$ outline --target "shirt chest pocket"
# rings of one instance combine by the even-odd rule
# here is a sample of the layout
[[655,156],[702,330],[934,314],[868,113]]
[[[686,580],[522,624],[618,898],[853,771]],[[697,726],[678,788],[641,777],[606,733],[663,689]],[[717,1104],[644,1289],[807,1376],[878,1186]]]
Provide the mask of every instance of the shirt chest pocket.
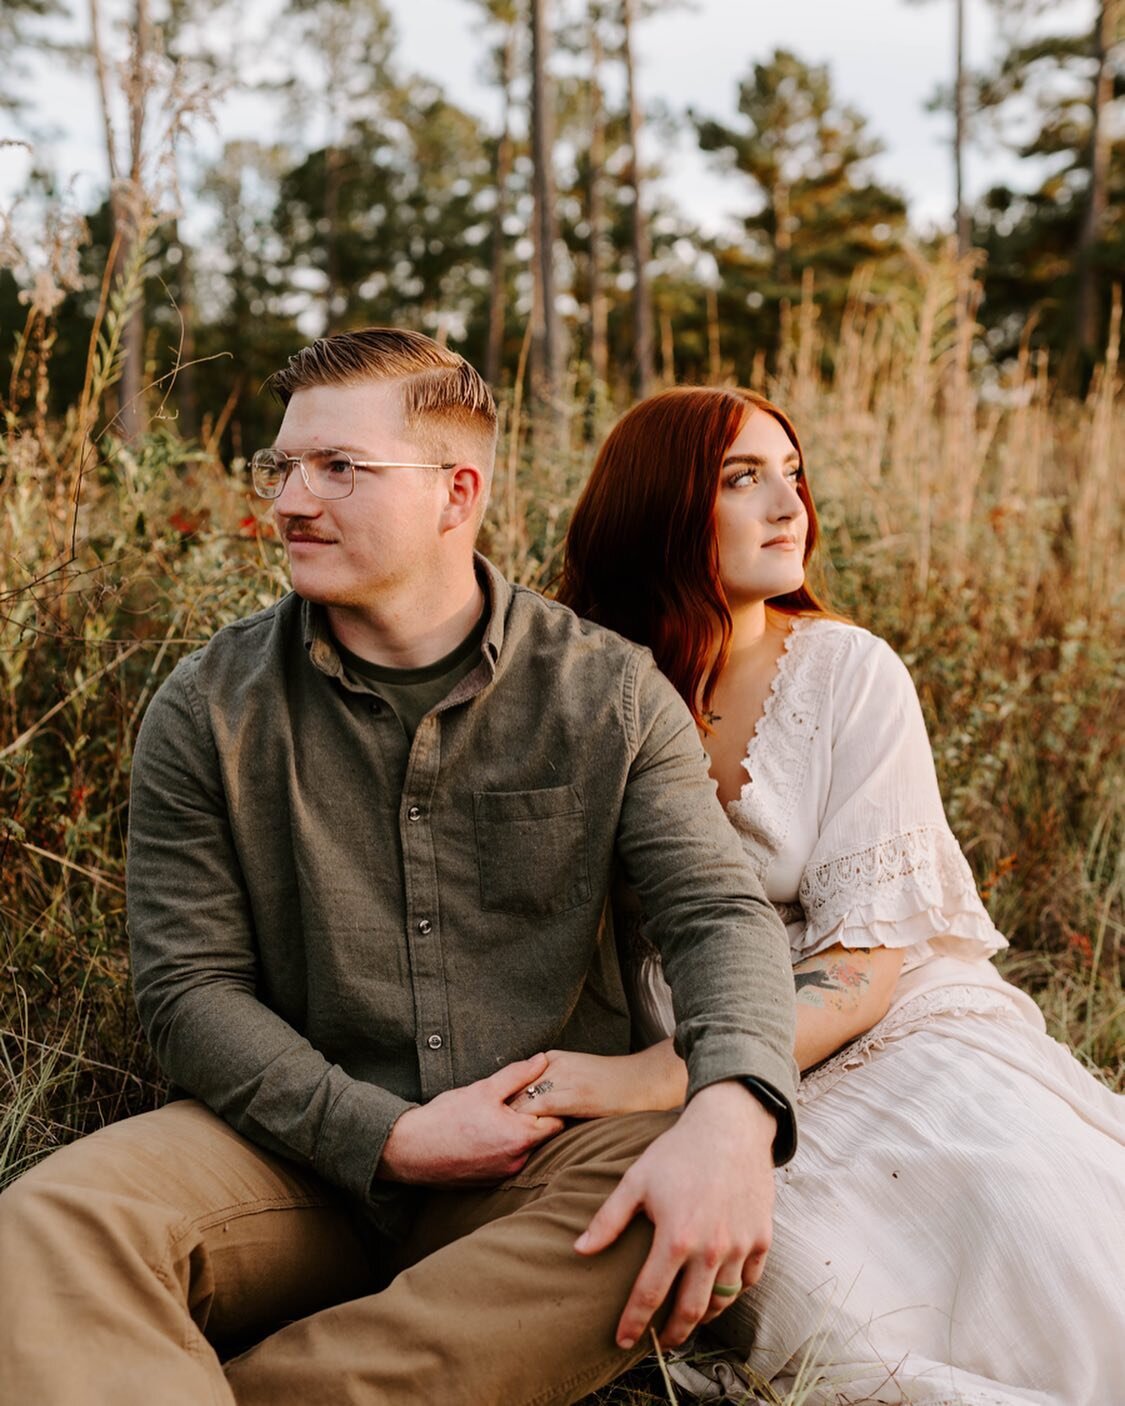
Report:
[[588,901],[591,895],[588,865],[586,819],[581,795],[573,785],[534,790],[474,793],[474,814],[482,906],[485,911],[540,915],[563,913]]

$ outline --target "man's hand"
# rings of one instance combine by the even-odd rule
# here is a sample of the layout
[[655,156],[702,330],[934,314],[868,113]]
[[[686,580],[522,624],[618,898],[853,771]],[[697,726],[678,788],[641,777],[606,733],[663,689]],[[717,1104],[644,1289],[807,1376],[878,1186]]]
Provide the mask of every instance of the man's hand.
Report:
[[659,1341],[663,1347],[679,1346],[699,1323],[713,1318],[730,1306],[735,1294],[760,1278],[771,1239],[774,1192],[772,1150],[777,1121],[742,1084],[729,1079],[699,1091],[671,1129],[659,1137],[631,1167],[575,1244],[580,1253],[594,1255],[614,1242],[637,1213],[644,1212],[655,1226],[655,1238],[618,1324],[616,1340],[624,1350],[633,1347],[680,1276],[675,1302]]
[[394,1124],[384,1146],[377,1175],[392,1181],[443,1187],[494,1184],[520,1171],[533,1149],[562,1130],[565,1125],[558,1117],[537,1117],[532,1113],[513,1110],[505,1101],[540,1076],[549,1063],[544,1053],[506,1067],[488,1078],[440,1094],[426,1104],[408,1110]]

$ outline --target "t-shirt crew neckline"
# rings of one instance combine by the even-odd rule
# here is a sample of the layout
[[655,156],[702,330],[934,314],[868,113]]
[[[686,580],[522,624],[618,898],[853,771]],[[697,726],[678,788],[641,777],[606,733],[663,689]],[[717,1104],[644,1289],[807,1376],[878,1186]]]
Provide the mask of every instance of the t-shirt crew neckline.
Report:
[[411,744],[421,720],[444,700],[464,678],[478,666],[488,621],[487,606],[471,631],[454,649],[440,659],[422,667],[402,669],[382,665],[363,659],[336,642],[341,663],[349,677],[373,690],[399,721],[407,740]]
[[349,650],[338,640],[334,639],[334,644],[342,664],[349,673],[369,683],[377,684],[412,685],[436,682],[480,652],[487,626],[487,605],[469,634],[446,655],[428,665],[410,668],[397,668],[379,664],[365,659]]

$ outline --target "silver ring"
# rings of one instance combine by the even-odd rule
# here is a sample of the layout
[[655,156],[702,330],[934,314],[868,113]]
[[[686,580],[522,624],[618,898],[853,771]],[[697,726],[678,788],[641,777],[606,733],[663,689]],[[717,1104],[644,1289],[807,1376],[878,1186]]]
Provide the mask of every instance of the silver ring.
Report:
[[524,1090],[525,1095],[529,1100],[550,1090],[554,1085],[549,1081],[542,1081],[529,1086]]

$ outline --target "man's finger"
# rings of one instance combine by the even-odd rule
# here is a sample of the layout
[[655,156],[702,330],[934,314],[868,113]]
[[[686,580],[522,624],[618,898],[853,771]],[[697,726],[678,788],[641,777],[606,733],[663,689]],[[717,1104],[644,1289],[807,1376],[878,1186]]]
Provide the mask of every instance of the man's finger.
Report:
[[[714,1277],[709,1303],[700,1321],[707,1322],[716,1317],[732,1305],[746,1286],[744,1261],[728,1261],[720,1266]],[[746,1269],[754,1261],[745,1261]]]
[[619,1347],[628,1350],[635,1345],[669,1294],[682,1264],[681,1258],[670,1253],[661,1242],[659,1233],[635,1282],[617,1327],[616,1340]]
[[714,1268],[706,1265],[701,1258],[688,1263],[683,1272],[673,1308],[659,1338],[661,1347],[673,1348],[681,1345],[699,1323],[703,1321],[713,1301]]
[[538,1116],[522,1113],[517,1115],[526,1123],[529,1137],[536,1142],[541,1142],[563,1131],[566,1125],[563,1119],[545,1116]]
[[598,1210],[585,1231],[575,1242],[575,1249],[580,1253],[590,1255],[598,1253],[616,1240],[640,1208],[640,1200],[630,1189],[628,1175],[626,1175]]
[[536,1079],[546,1068],[548,1064],[547,1055],[540,1053],[528,1059],[506,1066],[489,1076],[487,1082],[501,1100],[506,1101]]

